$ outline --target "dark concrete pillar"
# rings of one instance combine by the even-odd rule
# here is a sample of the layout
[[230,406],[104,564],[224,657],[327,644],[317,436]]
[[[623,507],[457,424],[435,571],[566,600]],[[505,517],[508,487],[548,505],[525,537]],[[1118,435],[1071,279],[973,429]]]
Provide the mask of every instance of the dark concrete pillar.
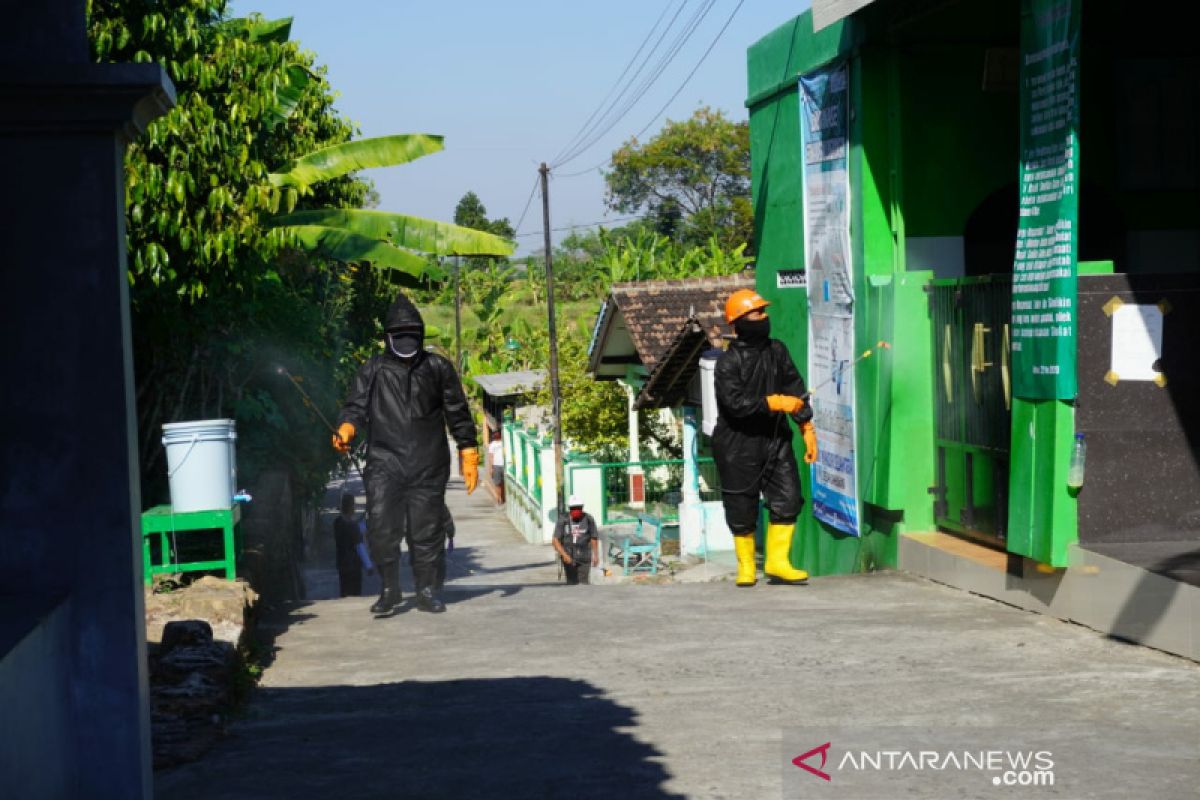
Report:
[[44,709],[56,725],[10,719],[0,734],[0,751],[35,754],[0,761],[2,793],[23,786],[31,795],[82,798],[147,798],[151,797],[135,417],[124,225],[123,152],[128,140],[174,103],[174,89],[158,65],[95,65],[87,63],[82,0],[48,0],[36,3],[0,1],[0,147],[6,166],[6,189],[0,195],[0,381],[0,419],[5,420],[0,469],[0,708],[9,707],[10,694],[32,692],[60,700],[62,708]]

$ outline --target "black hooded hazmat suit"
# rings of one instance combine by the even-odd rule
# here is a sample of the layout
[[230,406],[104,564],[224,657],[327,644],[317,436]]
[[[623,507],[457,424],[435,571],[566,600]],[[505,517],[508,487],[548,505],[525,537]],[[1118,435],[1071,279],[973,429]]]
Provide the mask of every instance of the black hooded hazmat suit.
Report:
[[[400,542],[407,538],[416,590],[437,589],[439,569],[445,556],[444,496],[450,472],[450,455],[446,439],[447,428],[460,450],[477,446],[477,432],[457,373],[449,359],[419,347],[415,356],[405,359],[390,351],[372,357],[359,369],[337,423],[350,422],[358,430],[367,430],[367,458],[364,472],[368,517],[367,539],[373,561],[382,567],[398,559]],[[425,325],[417,309],[402,292],[388,311],[384,326],[387,331],[403,328],[419,328],[422,345]]]
[[786,415],[769,411],[766,397],[775,393],[802,397],[806,391],[805,384],[784,344],[778,340],[766,338],[753,343],[735,339],[719,359],[715,368],[715,386],[719,416],[713,435],[714,458],[719,472],[727,524],[734,535],[752,533],[757,525],[760,493],[764,498],[772,524],[793,524],[803,506],[798,469],[792,446],[792,431]]

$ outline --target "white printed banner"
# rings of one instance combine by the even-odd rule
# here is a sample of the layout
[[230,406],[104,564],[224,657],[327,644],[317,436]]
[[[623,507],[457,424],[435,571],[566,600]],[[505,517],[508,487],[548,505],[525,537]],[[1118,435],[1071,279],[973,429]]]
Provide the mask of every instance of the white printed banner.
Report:
[[808,386],[812,387],[812,404],[820,454],[812,473],[812,501],[815,518],[850,535],[860,536],[856,472],[855,398],[853,369],[849,368],[855,351],[852,268],[850,240],[850,189],[848,165],[849,127],[848,65],[842,64],[818,70],[799,79],[804,166],[803,171],[805,250],[809,312]]

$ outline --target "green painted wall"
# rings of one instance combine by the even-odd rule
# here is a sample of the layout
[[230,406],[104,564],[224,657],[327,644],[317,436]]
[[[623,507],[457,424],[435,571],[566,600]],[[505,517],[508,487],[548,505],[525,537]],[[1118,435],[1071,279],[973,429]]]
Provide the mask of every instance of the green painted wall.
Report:
[[[933,373],[929,314],[922,288],[931,276],[905,261],[904,237],[961,236],[974,210],[995,191],[1015,184],[1019,174],[1018,95],[1001,81],[984,86],[985,64],[1001,63],[1019,44],[1019,4],[1014,0],[965,0],[950,4],[895,0],[873,4],[815,36],[807,13],[766,35],[748,51],[753,203],[755,208],[758,288],[773,304],[773,330],[786,342],[803,371],[807,357],[807,307],[803,289],[775,289],[777,271],[803,269],[803,221],[797,76],[840,57],[850,59],[853,113],[851,136],[852,228],[857,304],[856,331],[860,352],[882,338],[895,344],[887,358],[867,360],[857,370],[860,497],[868,504],[905,512],[901,523],[867,531],[861,541],[824,529],[806,512],[799,522],[793,560],[816,575],[849,572],[894,563],[898,532],[932,529],[933,439]],[[1120,260],[1121,252],[1089,252],[1089,231],[1104,233],[1105,224],[1090,222],[1094,202],[1115,202],[1128,229],[1197,229],[1200,192],[1135,190],[1122,186],[1121,96],[1114,91],[1125,67],[1142,59],[1172,57],[1178,70],[1200,61],[1200,46],[1189,28],[1161,29],[1155,18],[1134,19],[1114,0],[1087,0],[1084,14],[1081,84],[1081,258]],[[1074,423],[1073,406],[1057,402],[1035,403],[1013,399],[1008,549],[1053,566],[1066,566],[1068,545],[1078,537],[1075,501],[1064,486]],[[1112,268],[1080,263],[1081,274]]]
[[906,231],[911,236],[961,236],[971,213],[993,192],[1008,184],[1016,184],[1019,174],[1018,95],[983,91],[980,87],[984,50],[982,46],[944,46],[908,52],[898,58],[901,112],[906,131],[903,147],[903,172],[906,177],[904,203]]
[[799,110],[796,80],[800,75],[851,50],[855,35],[850,20],[843,21],[812,35],[811,13],[806,13],[781,26],[748,49],[748,107],[750,112],[752,193],[755,216],[755,250],[758,269],[801,269],[803,264],[801,185],[799,139]]
[[[933,479],[932,416],[929,314],[923,287],[930,275],[905,272],[901,243],[905,224],[900,211],[900,151],[897,83],[892,54],[885,49],[856,47],[862,34],[845,23],[820,43],[812,34],[807,13],[773,32],[752,47],[748,58],[753,192],[756,216],[758,289],[772,304],[773,335],[785,342],[803,372],[807,361],[807,298],[803,288],[777,289],[777,272],[803,268],[803,220],[797,76],[840,56],[850,58],[852,116],[850,163],[853,204],[851,224],[857,304],[856,329],[860,353],[884,339],[895,347],[879,351],[856,367],[860,498],[872,506],[905,512],[900,524],[865,509],[862,538],[846,536],[815,521],[807,505],[798,523],[792,561],[815,575],[849,573],[896,565],[899,532],[932,527],[932,505],[927,490]],[[808,470],[802,469],[805,497],[812,496]],[[803,455],[803,442],[796,436],[797,459]]]

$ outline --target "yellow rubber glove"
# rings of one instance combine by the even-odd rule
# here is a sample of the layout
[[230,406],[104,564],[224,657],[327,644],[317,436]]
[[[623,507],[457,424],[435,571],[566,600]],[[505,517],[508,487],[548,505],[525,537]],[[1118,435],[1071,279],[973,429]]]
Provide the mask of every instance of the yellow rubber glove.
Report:
[[818,447],[815,429],[811,421],[807,421],[802,427],[801,430],[806,449],[804,458],[805,464],[812,464],[816,462],[818,457]]
[[777,394],[767,396],[766,399],[769,409],[773,412],[780,412],[788,414],[793,414],[799,412],[804,406],[804,402],[801,398],[788,395]]
[[356,430],[353,424],[346,422],[340,425],[337,432],[332,438],[332,447],[340,453],[346,454],[350,452],[351,448],[350,443],[356,434]]
[[479,452],[476,448],[473,447],[460,450],[461,470],[467,493],[470,494],[476,489],[478,482],[478,467],[480,458]]

